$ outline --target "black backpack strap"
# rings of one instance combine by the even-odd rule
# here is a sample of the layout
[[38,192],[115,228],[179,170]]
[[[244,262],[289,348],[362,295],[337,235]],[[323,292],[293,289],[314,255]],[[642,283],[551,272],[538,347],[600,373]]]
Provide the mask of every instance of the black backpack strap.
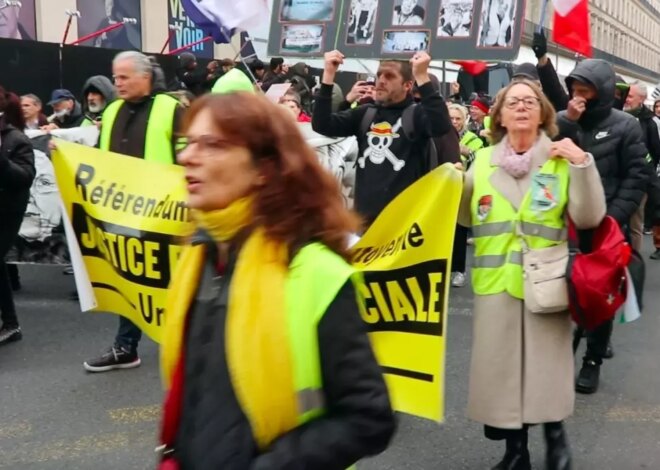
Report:
[[366,135],[369,131],[377,113],[377,108],[372,105],[365,105],[365,111],[362,118],[360,128],[360,136]]
[[[418,104],[414,103],[404,109],[402,115],[402,130],[407,139],[414,141],[418,140],[418,137],[415,132],[415,120],[414,118],[417,105]],[[439,166],[438,149],[433,138],[429,138],[427,145],[427,149],[428,165],[427,171],[432,170]]]

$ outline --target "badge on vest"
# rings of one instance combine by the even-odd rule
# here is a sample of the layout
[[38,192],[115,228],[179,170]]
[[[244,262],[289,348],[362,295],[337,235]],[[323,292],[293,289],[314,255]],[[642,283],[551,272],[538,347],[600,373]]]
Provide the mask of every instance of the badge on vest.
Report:
[[492,195],[484,195],[479,199],[478,203],[477,216],[480,222],[484,222],[487,218],[489,214],[492,209],[493,199]]
[[531,209],[534,211],[541,212],[551,210],[559,204],[559,179],[557,175],[552,174],[536,173],[532,180],[532,198]]

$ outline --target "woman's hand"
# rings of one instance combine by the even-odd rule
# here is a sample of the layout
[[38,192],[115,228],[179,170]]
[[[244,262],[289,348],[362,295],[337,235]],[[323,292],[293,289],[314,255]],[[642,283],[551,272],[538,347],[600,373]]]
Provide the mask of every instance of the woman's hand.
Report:
[[564,158],[574,165],[582,165],[587,161],[588,157],[587,153],[579,147],[569,138],[565,138],[560,141],[553,142],[550,148],[552,158]]
[[463,164],[461,163],[463,162],[456,162],[455,164],[454,162],[454,166],[457,170],[461,171],[464,171],[465,169]]
[[464,145],[460,145],[460,151],[461,155],[466,156],[470,155],[471,149]]

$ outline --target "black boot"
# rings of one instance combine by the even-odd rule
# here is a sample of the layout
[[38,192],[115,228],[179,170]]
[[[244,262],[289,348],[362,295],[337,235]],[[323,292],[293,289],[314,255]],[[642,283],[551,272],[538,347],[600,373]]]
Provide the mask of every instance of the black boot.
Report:
[[519,432],[515,437],[506,438],[506,451],[502,461],[492,468],[492,470],[531,470],[530,456],[527,445],[527,427]]
[[568,440],[561,421],[556,423],[544,423],[544,431],[547,448],[546,455],[546,470],[571,470],[572,466],[572,462]]
[[600,365],[591,359],[585,359],[577,379],[575,388],[577,392],[585,394],[592,394],[597,391],[599,383]]

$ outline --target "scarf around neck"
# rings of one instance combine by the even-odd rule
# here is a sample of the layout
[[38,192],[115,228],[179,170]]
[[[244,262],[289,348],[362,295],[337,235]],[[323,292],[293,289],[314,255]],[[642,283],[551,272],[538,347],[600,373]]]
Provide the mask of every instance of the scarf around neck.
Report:
[[530,172],[532,160],[531,157],[534,149],[538,142],[538,140],[525,152],[521,154],[517,153],[511,146],[507,136],[506,138],[505,136],[502,154],[500,161],[500,167],[517,180],[525,176]]
[[[297,426],[298,413],[293,374],[293,364],[288,342],[285,297],[285,286],[288,270],[289,251],[286,245],[267,236],[263,227],[255,227],[240,249],[230,286],[226,330],[226,349],[216,354],[225,354],[232,385],[242,409],[246,414],[259,449],[264,450],[274,440]],[[185,334],[186,320],[195,296],[205,260],[204,246],[184,247],[169,288],[166,307],[167,317],[161,353],[161,366],[166,388],[170,385],[173,373],[181,358]],[[228,242],[253,222],[253,198],[244,198],[221,210],[206,212],[194,211],[193,216],[200,227],[209,233],[215,242]]]

